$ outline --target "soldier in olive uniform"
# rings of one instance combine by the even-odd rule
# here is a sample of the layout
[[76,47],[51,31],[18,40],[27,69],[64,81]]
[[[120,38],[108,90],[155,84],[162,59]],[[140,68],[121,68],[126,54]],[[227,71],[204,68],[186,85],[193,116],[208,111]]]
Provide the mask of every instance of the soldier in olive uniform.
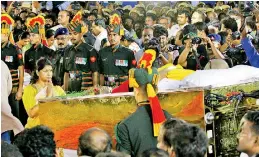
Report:
[[158,72],[156,68],[152,67],[153,62],[156,58],[156,54],[155,50],[149,49],[144,52],[144,53],[139,63],[138,68],[134,69],[130,69],[129,74],[129,87],[134,87],[134,95],[138,106],[137,110],[128,117],[122,121],[115,127],[116,140],[117,141],[116,150],[121,152],[125,152],[133,157],[138,156],[144,151],[148,149],[155,148],[157,144],[157,138],[161,124],[167,119],[173,117],[167,112],[162,110],[157,96],[156,95],[158,79]]
[[64,63],[63,65],[64,57],[64,53],[72,46],[70,45],[69,44],[69,32],[67,28],[58,28],[56,31],[54,36],[56,41],[57,41],[57,46],[58,48],[56,52],[55,50],[55,54],[52,61],[54,66],[53,69],[53,76],[62,82],[60,83],[63,84],[64,73]]
[[[12,89],[11,93],[8,98],[10,103],[13,115],[20,119],[20,114],[19,109],[20,111],[19,104],[20,99],[21,101],[23,89],[24,75],[23,57],[22,52],[9,42],[9,39],[12,34],[11,33],[12,29],[11,31],[12,25],[15,23],[8,23],[8,21],[13,21],[13,20],[9,15],[5,14],[1,15],[1,28],[2,26],[1,33],[1,57],[2,61],[4,61],[8,67],[12,76]],[[5,20],[8,19],[10,20]]]
[[[64,86],[65,90],[72,91],[79,91],[86,90],[90,87],[97,86],[98,84],[98,70],[97,53],[95,49],[90,45],[86,43],[83,42],[82,38],[84,30],[84,26],[82,23],[81,18],[78,18],[77,21],[72,20],[68,28],[69,30],[71,40],[73,44],[73,46],[66,51],[64,57],[64,69],[65,67]],[[79,17],[77,13],[75,16]]]
[[[36,61],[42,57],[47,58],[50,60],[51,60],[55,52],[44,45],[46,41],[45,39],[44,28],[44,24],[43,26],[38,24],[37,21],[38,19],[44,20],[43,17],[39,16],[37,17],[31,18],[26,25],[27,25],[28,29],[28,30],[30,33],[30,38],[32,46],[30,49],[25,52],[24,60],[25,62],[25,69],[30,75],[35,69]],[[34,23],[32,22],[29,21],[34,21]]]
[[111,87],[118,86],[123,82],[127,80],[128,78],[128,70],[136,66],[136,62],[134,54],[131,50],[121,45],[120,44],[121,35],[123,35],[123,31],[124,31],[119,24],[110,24],[107,29],[108,33],[108,38],[110,45],[110,46],[103,48],[99,51],[99,56],[100,78],[100,85],[109,86]]

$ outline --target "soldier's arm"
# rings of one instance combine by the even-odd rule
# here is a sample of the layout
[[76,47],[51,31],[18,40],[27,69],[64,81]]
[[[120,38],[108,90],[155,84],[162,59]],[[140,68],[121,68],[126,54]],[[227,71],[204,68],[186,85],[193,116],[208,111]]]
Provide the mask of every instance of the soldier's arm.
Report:
[[103,86],[104,84],[104,74],[103,76],[104,73],[103,66],[102,62],[103,64],[101,57],[101,55],[102,51],[100,50],[99,52],[98,61],[100,76],[100,86]]
[[99,71],[98,64],[98,56],[97,52],[93,47],[91,51],[90,49],[90,57],[89,55],[90,59],[90,68],[92,72],[93,87],[94,86],[95,88],[98,84],[98,69]]
[[115,126],[116,142],[117,140],[116,150],[122,152],[126,153],[130,155],[131,155],[132,149],[131,150],[131,145],[129,137],[129,133],[126,125],[124,124],[119,124]]
[[29,59],[28,50],[27,50],[24,55],[24,68],[26,72],[30,74],[29,67]]
[[24,66],[22,65],[18,67],[19,75],[19,84],[18,91],[16,97],[17,100],[21,100],[22,96],[23,89],[24,77]]
[[19,85],[18,90],[16,94],[16,98],[17,100],[21,100],[22,98],[23,89],[24,77],[24,68],[23,61],[23,57],[22,53],[18,52],[17,57],[18,70],[19,74]]
[[64,79],[63,85],[63,89],[66,91],[68,91],[68,84],[69,78],[69,74],[70,73],[66,72],[64,73],[64,77],[63,81]]

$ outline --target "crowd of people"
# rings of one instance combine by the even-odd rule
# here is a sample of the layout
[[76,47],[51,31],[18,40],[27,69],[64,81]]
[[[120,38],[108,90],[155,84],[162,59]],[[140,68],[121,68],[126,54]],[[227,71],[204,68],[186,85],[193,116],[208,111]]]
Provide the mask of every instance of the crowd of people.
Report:
[[[101,86],[107,86],[113,88],[125,87],[127,92],[133,89],[138,108],[131,116],[119,123],[116,127],[116,148],[118,152],[112,152],[112,145],[111,138],[105,131],[98,128],[88,129],[79,139],[78,156],[125,156],[121,152],[134,156],[152,156],[201,157],[205,155],[208,144],[208,140],[204,131],[196,126],[175,118],[161,108],[156,94],[159,77],[158,69],[169,63],[192,71],[210,69],[225,69],[240,65],[246,65],[259,68],[259,8],[258,2],[200,2],[194,6],[191,2],[148,2],[139,2],[135,6],[128,5],[124,6],[121,2],[108,2],[106,6],[101,2],[65,2],[61,1],[5,2],[1,1],[1,48],[2,86],[1,90],[2,102],[2,138],[6,141],[12,141],[14,145],[9,145],[2,141],[2,152],[9,156],[54,156],[58,155],[53,137],[53,132],[45,126],[40,126],[38,99],[67,95],[65,93],[84,91]],[[259,113],[256,111],[247,113],[242,124],[242,130],[240,134],[238,150],[247,154],[252,157],[259,153]],[[28,77],[31,79],[28,85],[24,79]],[[244,139],[249,138],[251,143],[246,143]],[[15,139],[10,135],[15,134]]]

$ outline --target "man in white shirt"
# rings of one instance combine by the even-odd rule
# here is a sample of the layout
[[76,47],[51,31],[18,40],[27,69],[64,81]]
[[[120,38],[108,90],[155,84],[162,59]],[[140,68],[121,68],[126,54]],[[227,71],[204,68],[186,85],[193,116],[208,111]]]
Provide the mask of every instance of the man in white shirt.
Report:
[[[107,32],[105,28],[105,24],[104,20],[100,19],[95,19],[97,20],[93,21],[91,29],[91,31],[96,38],[95,45],[94,43],[94,48],[98,51],[103,47],[102,42],[102,40],[106,38],[107,39],[108,37]],[[107,40],[106,40],[107,42],[109,41]]]
[[64,10],[62,11],[60,11],[58,15],[58,21],[59,25],[52,27],[51,29],[55,31],[59,28],[65,27],[66,28],[69,23],[70,15],[70,13],[68,11]]
[[172,27],[170,31],[170,35],[174,37],[175,37],[178,31],[182,29],[187,25],[188,25],[191,17],[190,18],[190,13],[188,11],[184,10],[180,10],[179,12],[178,10],[177,19],[177,23],[179,23],[173,26]]

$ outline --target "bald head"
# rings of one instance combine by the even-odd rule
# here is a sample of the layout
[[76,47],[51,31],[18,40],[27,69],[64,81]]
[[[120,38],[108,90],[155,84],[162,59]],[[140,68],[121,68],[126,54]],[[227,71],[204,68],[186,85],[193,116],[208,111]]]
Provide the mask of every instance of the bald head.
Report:
[[229,67],[226,61],[222,59],[214,59],[212,60],[206,64],[205,69],[204,67],[205,70],[212,69],[228,69]]
[[93,157],[97,155],[98,153],[103,152],[110,152],[112,147],[112,143],[111,138],[104,130],[97,128],[90,128],[80,136],[79,140],[78,155],[82,155],[93,156]]

